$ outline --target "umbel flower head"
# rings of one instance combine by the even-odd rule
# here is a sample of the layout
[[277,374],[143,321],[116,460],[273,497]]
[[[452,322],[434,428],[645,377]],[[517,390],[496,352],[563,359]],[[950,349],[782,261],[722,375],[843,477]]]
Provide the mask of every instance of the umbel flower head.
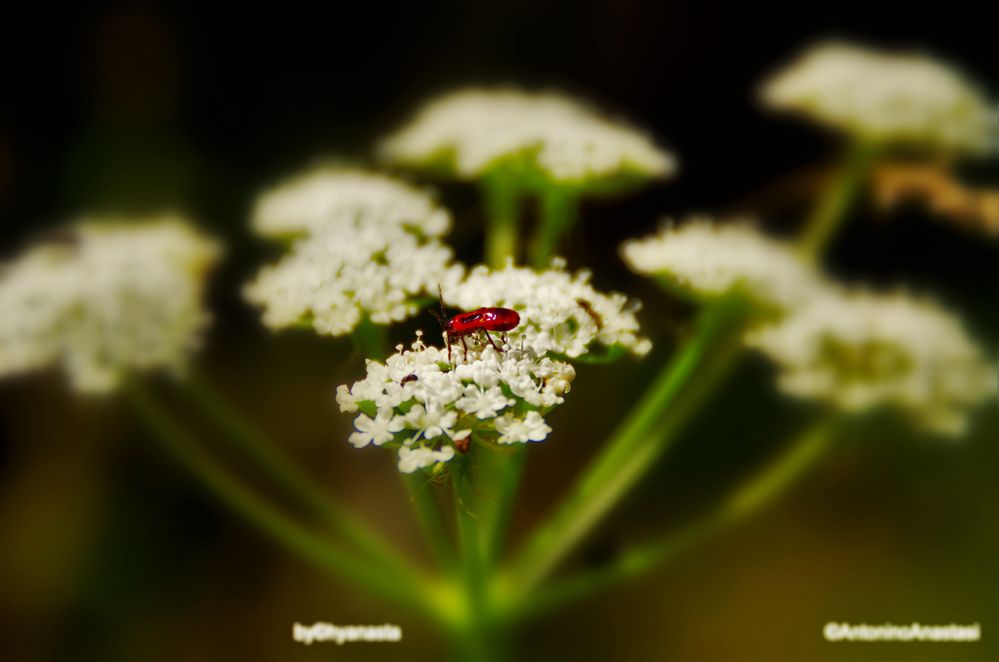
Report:
[[495,171],[502,171],[526,186],[542,187],[553,184],[586,188],[668,176],[676,169],[675,159],[634,128],[608,119],[582,103],[556,93],[532,93],[514,89],[465,89],[436,98],[421,109],[413,120],[382,144],[383,153],[390,161],[409,166],[442,170],[460,179],[475,180]]
[[857,411],[884,404],[899,409],[924,428],[945,435],[960,435],[966,428],[971,409],[988,397],[995,397],[997,374],[957,319],[931,302],[900,294],[880,295],[863,291],[845,292],[832,288],[814,301],[773,324],[751,332],[746,340],[780,365],[779,387],[792,396],[824,400],[848,411]]
[[288,180],[263,193],[256,202],[252,222],[253,230],[262,236],[278,238],[305,234],[321,230],[330,224],[358,221],[358,225],[371,224],[382,226],[408,226],[427,236],[439,237],[449,230],[451,221],[448,212],[437,204],[430,195],[397,179],[352,168],[326,165]]
[[73,388],[80,393],[98,394],[112,391],[128,373],[160,369],[181,372],[199,342],[210,315],[201,307],[206,275],[219,253],[219,247],[175,215],[148,219],[84,218],[31,247],[18,258],[3,265],[0,280],[0,377],[58,365],[63,367]]
[[997,115],[981,91],[946,64],[919,53],[887,53],[839,42],[828,42],[813,46],[788,67],[771,78],[761,89],[763,103],[775,109],[800,113],[820,123],[852,133],[871,141],[957,151],[980,152],[996,147]]
[[630,301],[622,293],[600,293],[589,282],[591,275],[587,270],[571,274],[566,271],[564,261],[554,260],[550,268],[539,272],[510,263],[503,269],[494,271],[482,265],[474,267],[461,282],[452,285],[444,291],[444,302],[465,310],[481,307],[504,307],[514,309],[520,314],[521,324],[508,333],[511,345],[529,348],[538,355],[550,352],[569,358],[578,358],[602,346],[608,350],[623,349],[637,355],[644,355],[651,347],[651,341],[639,335],[639,325],[635,313],[641,305],[635,300]]
[[438,283],[450,283],[460,276],[463,267],[452,263],[452,250],[439,240],[450,227],[450,216],[426,194],[390,177],[337,168],[311,172],[261,196],[254,218],[254,227],[265,236],[294,236],[289,253],[276,264],[264,267],[255,280],[243,290],[247,299],[263,309],[263,322],[274,330],[307,323],[320,333],[339,336],[349,333],[366,317],[379,325],[403,320],[417,311],[417,297],[435,292]]
[[658,277],[671,288],[701,299],[712,299],[734,291],[742,292],[764,307],[782,311],[798,305],[812,297],[822,283],[819,274],[799,258],[791,245],[768,237],[747,220],[718,224],[705,217],[694,217],[679,225],[667,223],[656,233],[646,238],[626,241],[621,245],[621,255],[629,268],[639,274]]
[[348,440],[356,447],[387,445],[398,450],[398,469],[405,473],[454,459],[456,452],[467,452],[473,442],[512,444],[544,440],[552,429],[544,421],[544,414],[562,402],[575,374],[572,366],[533,352],[508,345],[502,354],[489,347],[471,349],[466,360],[462,352],[457,353],[455,364],[448,362],[447,350],[425,345],[419,337],[407,351],[402,345],[383,363],[367,360],[367,376],[350,387],[343,385],[337,388],[337,401],[343,412],[358,413],[354,423],[356,430]]

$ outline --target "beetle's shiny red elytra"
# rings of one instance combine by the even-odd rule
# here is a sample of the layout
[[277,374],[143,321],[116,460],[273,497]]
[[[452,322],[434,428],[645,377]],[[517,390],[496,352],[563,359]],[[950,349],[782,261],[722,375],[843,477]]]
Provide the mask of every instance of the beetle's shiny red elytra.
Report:
[[461,339],[466,359],[468,350],[465,337],[481,331],[492,346],[499,352],[504,351],[494,343],[488,331],[503,332],[512,330],[520,324],[520,316],[515,310],[499,307],[485,307],[456,315],[448,320],[444,306],[442,292],[439,286],[439,292],[441,312],[431,311],[438,319],[446,335],[449,363],[451,359],[451,345],[452,339]]
[[516,311],[507,308],[489,307],[459,314],[448,320],[445,326],[445,331],[458,332],[482,330],[505,332],[514,329],[520,323],[520,316]]

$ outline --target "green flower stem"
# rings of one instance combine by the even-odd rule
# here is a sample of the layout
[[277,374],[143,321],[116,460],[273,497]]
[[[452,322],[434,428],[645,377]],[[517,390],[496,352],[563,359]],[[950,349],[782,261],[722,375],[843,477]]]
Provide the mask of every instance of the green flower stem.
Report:
[[541,269],[547,266],[552,256],[558,249],[560,243],[566,233],[570,230],[576,219],[578,208],[578,192],[560,187],[551,187],[544,190],[540,199],[540,218],[535,235],[531,243],[530,260],[533,267]]
[[502,268],[509,258],[517,259],[519,236],[519,228],[518,207],[519,191],[511,177],[496,172],[482,180],[481,185],[487,216],[487,224],[485,240],[485,261],[491,268]]
[[385,359],[386,351],[386,330],[384,326],[376,324],[365,316],[354,330],[351,336],[358,352],[365,358],[381,361]]
[[605,567],[570,578],[543,589],[521,604],[519,610],[507,616],[512,619],[530,618],[583,598],[620,582],[635,578],[670,560],[686,550],[755,515],[783,494],[825,454],[834,438],[837,427],[834,419],[830,416],[813,425],[791,443],[773,460],[735,490],[710,514],[686,527],[626,553]]
[[[589,467],[552,518],[542,525],[528,541],[512,564],[504,586],[508,594],[524,596],[530,592],[625,494],[667,448],[686,422],[730,371],[740,353],[739,325],[735,323],[734,297],[710,305],[703,311],[700,331],[664,369]],[[808,260],[817,259],[861,188],[876,155],[875,147],[865,142],[856,142],[846,152],[840,171],[809,217],[800,244],[801,254]]]
[[450,542],[451,538],[441,517],[439,506],[428,478],[420,472],[410,474],[402,474],[402,478],[421,529],[427,546],[441,569],[446,574],[452,574],[458,567],[455,552]]
[[477,494],[470,467],[452,467],[452,477],[455,511],[461,557],[461,565],[465,602],[464,620],[457,633],[457,638],[463,649],[462,657],[474,660],[486,660],[492,658],[487,635],[491,621],[488,591],[488,575],[485,562],[482,533],[482,521],[479,511],[480,499]]
[[526,448],[522,445],[516,445],[509,448],[496,448],[480,447],[475,450],[478,459],[476,475],[480,493],[484,491],[480,500],[480,509],[482,520],[482,543],[483,561],[488,571],[492,571],[502,554],[505,541],[504,537],[507,530],[523,468],[526,457]]
[[352,582],[364,590],[432,619],[441,618],[434,599],[440,592],[431,584],[413,583],[409,577],[399,577],[369,562],[365,557],[348,552],[321,538],[285,515],[224,469],[200,449],[157,403],[156,398],[137,382],[130,382],[125,389],[125,395],[133,408],[164,448],[201,480],[215,495],[257,527],[289,550],[338,578]]
[[844,152],[839,168],[829,186],[822,195],[805,223],[805,229],[799,241],[799,251],[806,260],[814,261],[820,255],[844,216],[849,210],[868,177],[877,153],[876,147],[869,142],[858,139],[851,143]]
[[741,348],[739,331],[746,306],[740,297],[726,297],[706,307],[702,312],[697,333],[664,368],[643,397],[591,463],[556,512],[530,538],[513,561],[505,583],[507,592],[526,596],[625,495],[632,486],[648,471],[676,437],[687,421],[734,365]]
[[191,374],[186,383],[186,391],[190,400],[204,412],[225,434],[222,438],[232,444],[268,476],[301,506],[328,526],[331,530],[371,559],[399,576],[413,577],[418,572],[407,562],[380,536],[335,502],[261,433],[249,423],[202,378],[196,374]]

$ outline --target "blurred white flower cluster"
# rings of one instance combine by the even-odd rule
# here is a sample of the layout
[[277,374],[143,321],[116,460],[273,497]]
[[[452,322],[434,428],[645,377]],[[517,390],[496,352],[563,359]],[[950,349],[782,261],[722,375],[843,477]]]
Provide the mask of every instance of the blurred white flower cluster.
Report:
[[277,263],[263,268],[255,280],[243,290],[247,299],[263,309],[263,322],[273,330],[306,323],[322,334],[337,335],[349,334],[365,317],[380,325],[403,320],[417,311],[416,298],[436,292],[437,283],[448,284],[459,278],[463,267],[452,262],[452,251],[439,238],[450,229],[450,216],[427,195],[389,177],[349,169],[327,168],[297,178],[260,197],[254,219],[254,228],[266,237],[296,236],[287,255]]
[[0,281],[0,375],[5,376],[61,364],[76,392],[95,394],[113,391],[127,373],[158,369],[182,371],[210,318],[202,305],[206,273],[220,252],[216,244],[200,235],[180,217],[165,216],[151,219],[85,218],[29,248],[22,256],[3,265]]
[[672,286],[698,298],[715,298],[737,289],[758,303],[780,310],[799,305],[813,295],[821,280],[816,271],[804,264],[791,245],[765,236],[748,219],[719,224],[706,217],[693,217],[678,225],[668,222],[655,234],[641,239],[626,241],[621,247],[621,255],[630,269],[640,274],[660,277]]
[[322,230],[327,225],[345,221],[388,226],[409,226],[428,236],[441,236],[450,229],[450,215],[425,192],[389,177],[346,167],[328,166],[313,170],[282,183],[262,194],[256,203],[252,221],[253,228],[260,236],[271,237],[294,236]]
[[953,316],[932,303],[903,294],[886,295],[833,290],[816,297],[814,301],[778,323],[750,332],[746,341],[766,354],[783,369],[779,379],[781,389],[792,395],[829,401],[845,410],[854,411],[885,403],[903,410],[925,428],[943,435],[960,435],[965,431],[971,409],[996,393],[997,373]]
[[819,122],[877,142],[916,145],[960,151],[979,152],[996,148],[997,115],[982,92],[950,67],[927,56],[915,53],[887,53],[838,42],[827,42],[812,47],[790,66],[766,82],[761,92],[763,102],[773,108],[801,113]]
[[367,376],[349,388],[345,384],[337,388],[337,401],[343,412],[358,412],[350,442],[358,448],[373,444],[398,446],[398,469],[404,473],[451,460],[456,452],[467,452],[472,441],[505,444],[544,440],[551,430],[543,418],[544,413],[562,402],[575,375],[572,366],[508,344],[502,354],[489,347],[472,349],[466,361],[462,352],[456,354],[457,364],[449,363],[446,350],[426,345],[418,338],[407,351],[402,345],[383,363],[367,360]]
[[555,260],[550,268],[539,272],[510,264],[501,270],[493,271],[482,265],[474,267],[463,280],[444,290],[445,302],[465,310],[481,307],[503,307],[515,309],[521,316],[521,324],[509,333],[510,343],[530,350],[539,355],[549,351],[571,358],[576,358],[593,351],[598,344],[608,348],[621,347],[637,355],[645,355],[651,347],[651,341],[639,335],[639,325],[635,313],[641,305],[619,293],[604,294],[596,290],[589,282],[591,275],[588,271],[580,271],[575,274],[566,273],[564,261]]
[[768,312],[754,319],[745,333],[746,344],[763,352],[781,368],[779,387],[789,395],[823,400],[851,413],[880,405],[898,407],[924,428],[943,435],[960,435],[973,408],[996,391],[996,371],[953,316],[931,304],[903,294],[881,295],[863,291],[848,292],[797,257],[791,246],[769,239],[745,223],[714,225],[704,218],[676,227],[667,227],[649,239],[627,241],[621,248],[625,260],[634,271],[663,279],[668,285],[708,300],[730,292],[742,292]]
[[531,93],[513,89],[467,89],[439,97],[425,106],[412,121],[387,140],[382,147],[385,157],[394,162],[417,167],[443,167],[461,179],[477,179],[498,166],[508,168],[527,179],[536,178],[553,183],[577,185],[618,176],[659,177],[670,175],[676,168],[675,159],[634,128],[607,119],[580,102],[555,93]]

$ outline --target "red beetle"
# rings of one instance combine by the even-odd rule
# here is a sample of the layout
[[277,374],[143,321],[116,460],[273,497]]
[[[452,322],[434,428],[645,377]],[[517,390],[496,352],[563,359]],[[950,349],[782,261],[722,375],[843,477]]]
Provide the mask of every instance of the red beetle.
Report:
[[468,350],[465,337],[482,331],[492,347],[499,352],[504,351],[494,343],[488,331],[504,332],[514,329],[520,322],[520,316],[515,310],[498,307],[486,307],[458,314],[448,320],[444,305],[442,292],[439,285],[439,295],[441,312],[430,311],[437,318],[446,334],[449,363],[451,359],[451,339],[461,339],[466,359]]

